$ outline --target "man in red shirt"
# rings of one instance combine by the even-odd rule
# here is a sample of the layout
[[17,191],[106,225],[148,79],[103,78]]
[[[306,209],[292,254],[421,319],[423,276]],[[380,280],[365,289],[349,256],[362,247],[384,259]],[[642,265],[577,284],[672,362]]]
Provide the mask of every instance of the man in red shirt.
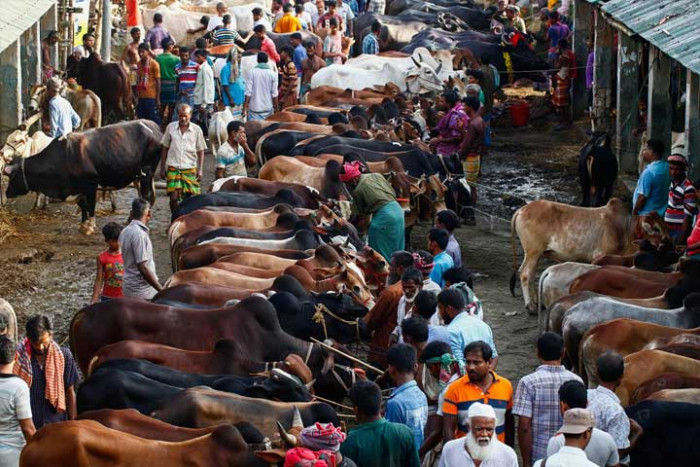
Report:
[[266,29],[264,24],[259,24],[254,27],[254,33],[256,37],[261,43],[260,50],[265,53],[277,64],[280,60],[280,56],[277,51],[274,43],[266,34]]

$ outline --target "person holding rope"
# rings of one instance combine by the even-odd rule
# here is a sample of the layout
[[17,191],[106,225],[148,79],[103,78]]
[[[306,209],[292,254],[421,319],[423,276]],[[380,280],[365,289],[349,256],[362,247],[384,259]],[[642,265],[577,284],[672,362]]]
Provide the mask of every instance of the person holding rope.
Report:
[[481,104],[478,98],[474,96],[468,96],[463,100],[464,104],[464,108],[469,120],[464,132],[463,138],[459,148],[458,153],[462,161],[467,180],[470,184],[471,190],[471,207],[466,210],[466,216],[465,223],[469,225],[476,225],[475,213],[474,209],[477,202],[477,184],[481,165],[481,155],[484,150],[485,123],[479,114],[479,109]]

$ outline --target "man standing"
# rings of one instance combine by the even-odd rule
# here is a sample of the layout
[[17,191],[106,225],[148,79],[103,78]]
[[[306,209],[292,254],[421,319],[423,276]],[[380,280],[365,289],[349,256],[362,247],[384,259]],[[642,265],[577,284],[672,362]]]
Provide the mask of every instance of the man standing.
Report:
[[547,40],[549,41],[548,58],[549,63],[553,68],[557,68],[556,66],[558,59],[558,42],[562,39],[567,39],[570,35],[570,30],[568,26],[560,21],[560,17],[558,12],[556,10],[549,12],[549,27],[547,30]]
[[160,102],[162,106],[160,110],[162,117],[162,121],[167,122],[172,120],[174,107],[177,100],[177,83],[176,66],[180,63],[180,59],[172,53],[174,42],[169,38],[165,38],[162,44],[163,53],[159,55],[155,59],[159,66],[161,79],[160,90]]
[[300,20],[292,14],[292,6],[289,2],[282,7],[283,11],[283,15],[280,19],[276,21],[274,29],[274,33],[291,33],[303,30]]
[[388,373],[396,385],[386,405],[386,421],[400,423],[411,429],[415,443],[415,449],[418,450],[423,443],[424,437],[424,430],[428,417],[428,409],[427,398],[418,386],[415,380],[415,374],[417,370],[417,358],[415,349],[407,344],[397,344],[389,349],[387,353]]
[[226,5],[222,2],[218,2],[216,6],[216,15],[210,17],[206,28],[208,32],[214,31],[217,27],[224,24],[224,17],[227,11]]
[[481,105],[479,99],[474,96],[469,96],[464,99],[464,109],[468,118],[468,123],[465,128],[463,140],[458,150],[458,152],[462,161],[466,179],[470,183],[471,193],[471,208],[467,209],[467,218],[464,222],[471,225],[475,225],[475,214],[474,209],[477,202],[477,186],[475,185],[478,181],[481,165],[481,156],[484,150],[485,124],[479,113],[479,109]]
[[403,342],[401,330],[401,325],[404,320],[414,315],[413,310],[414,301],[417,295],[421,291],[422,283],[422,273],[418,270],[414,268],[410,268],[405,270],[401,276],[403,294],[399,301],[397,308],[397,325],[392,334],[392,341],[397,342]]
[[[302,37],[300,33],[296,32],[291,35],[290,38],[291,45],[293,49],[293,61],[297,71],[298,83],[301,83],[302,76],[303,70],[302,72],[303,61],[308,58],[306,50],[302,44]],[[296,92],[299,96],[299,87]]]
[[338,180],[349,185],[353,196],[351,208],[354,224],[371,216],[368,232],[368,245],[388,260],[395,251],[404,250],[405,240],[404,212],[396,200],[395,192],[382,174],[374,173],[368,173],[362,174],[360,170],[361,165],[357,162],[343,164]]
[[483,467],[497,466],[502,467],[518,467],[517,457],[513,449],[499,440],[495,435],[497,418],[494,409],[489,405],[476,402],[469,407],[467,414],[470,431],[464,438],[464,442],[457,438],[446,443],[443,448],[439,467],[461,467],[469,465],[479,465]]
[[204,159],[204,151],[207,146],[200,126],[191,124],[191,108],[185,104],[181,104],[178,108],[178,121],[169,123],[165,130],[162,141],[161,170],[161,177],[167,181],[167,190],[170,200],[170,207],[172,214],[176,211],[180,201],[187,197],[201,193],[199,184],[202,178]]
[[365,54],[377,55],[380,51],[380,45],[378,40],[381,30],[382,24],[378,21],[374,21],[371,26],[370,33],[365,36],[362,43],[362,53]]
[[23,379],[29,385],[31,412],[34,426],[38,429],[47,424],[76,419],[77,413],[75,386],[79,380],[79,376],[72,353],[68,348],[59,346],[53,339],[51,322],[47,315],[35,315],[28,320],[25,327],[26,337],[18,344],[13,373]]
[[208,130],[209,118],[214,109],[215,96],[214,83],[214,76],[212,68],[207,60],[207,51],[203,49],[197,49],[194,54],[194,58],[199,67],[195,84],[193,96],[194,104],[197,111],[197,121],[203,130]]
[[275,112],[278,107],[278,97],[279,93],[277,85],[278,81],[277,75],[272,69],[268,61],[268,55],[264,52],[257,53],[257,63],[256,67],[250,70],[248,79],[245,82],[245,99],[243,111],[243,115],[248,117],[248,121],[259,120],[264,120]]
[[676,150],[668,157],[667,162],[669,166],[671,181],[668,199],[668,205],[665,212],[665,222],[671,236],[677,245],[685,245],[687,239],[693,227],[693,219],[697,211],[697,194],[694,186],[691,180],[687,178],[686,170],[687,166],[686,158]]
[[382,398],[380,389],[375,382],[367,381],[358,381],[350,388],[349,395],[358,425],[350,430],[346,439],[341,446],[340,451],[343,456],[352,459],[358,466],[367,467],[418,467],[420,462],[413,434],[409,428],[401,424],[390,422],[381,417],[380,411]]
[[320,69],[326,66],[324,60],[316,54],[316,44],[312,41],[307,41],[305,44],[305,50],[308,57],[302,61],[302,74],[300,90],[300,99],[310,88],[310,82],[314,74]]
[[227,141],[222,144],[216,155],[216,164],[215,179],[219,179],[224,177],[237,176],[247,177],[246,165],[250,166],[254,165],[256,161],[256,157],[247,144],[245,129],[242,121],[233,121],[228,123],[227,128],[228,137]]
[[48,80],[47,88],[48,110],[48,120],[49,122],[48,135],[53,138],[60,138],[69,134],[80,125],[81,120],[69,102],[60,95],[61,82],[59,78]]
[[596,464],[587,459],[584,449],[590,441],[595,423],[592,413],[585,409],[578,408],[568,410],[564,415],[564,424],[559,428],[558,432],[563,434],[565,441],[565,445],[555,454],[537,462],[534,467],[542,467],[543,464],[549,467],[597,467]]
[[151,56],[148,43],[143,43],[138,46],[138,52],[140,59],[138,66],[137,77],[137,95],[138,99],[137,114],[139,118],[147,119],[160,124],[160,117],[159,113],[160,105],[161,81],[160,66]]
[[[619,457],[616,445],[611,435],[597,428],[593,428],[591,435],[591,439],[584,449],[587,459],[600,467],[606,467],[617,466],[619,463]],[[584,384],[575,380],[570,380],[561,385],[558,391],[560,402],[560,408],[562,415],[571,409],[585,409],[587,405],[587,399],[586,388]],[[551,456],[557,453],[565,444],[565,437],[560,433],[558,433],[549,440],[547,448],[547,456]]]
[[[173,39],[170,34],[163,26],[163,17],[159,12],[153,15],[153,27],[146,33],[145,42],[150,46],[150,50],[155,54],[158,54],[162,52],[161,46],[165,38]],[[172,43],[175,43],[174,39]]]
[[453,232],[459,225],[459,218],[454,211],[447,209],[437,213],[434,227],[444,229],[449,233],[448,242],[445,251],[452,259],[455,267],[460,268],[462,267],[461,250]]
[[272,30],[272,27],[268,20],[265,18],[262,8],[257,7],[252,10],[253,20],[254,20],[253,27],[255,33],[255,27],[261,25],[265,27],[265,30]]
[[138,48],[141,42],[141,29],[137,27],[133,27],[130,32],[132,40],[124,49],[121,59],[127,67],[127,72],[134,99],[136,98],[137,92],[136,88],[138,77],[138,64],[140,60],[138,52]]
[[392,254],[389,264],[390,271],[389,280],[389,285],[382,290],[373,308],[365,315],[364,320],[368,330],[372,335],[368,357],[370,362],[383,368],[386,362],[385,353],[389,345],[390,336],[397,323],[397,306],[402,295],[402,283],[400,278],[404,271],[413,265],[413,257],[408,251],[397,251]]
[[514,421],[511,413],[512,405],[512,386],[510,382],[493,371],[492,352],[491,347],[488,343],[481,341],[473,341],[463,349],[466,369],[466,374],[448,386],[442,408],[443,414],[443,441],[447,442],[455,438],[463,438],[468,432],[468,409],[474,402],[480,402],[491,406],[496,414],[496,425],[495,430],[497,438],[502,442],[512,446],[514,442]]
[[260,50],[264,53],[276,63],[280,61],[280,57],[277,51],[274,43],[266,34],[266,27],[261,24],[254,27],[254,31],[255,37],[261,42]]
[[53,48],[59,41],[58,32],[53,30],[48,33],[46,38],[42,39],[41,44],[41,50],[42,58],[41,62],[42,70],[42,76],[43,82],[46,82],[53,77],[56,71],[51,64],[51,52]]
[[237,44],[243,48],[245,47],[245,43],[241,39],[237,31],[231,28],[231,16],[227,14],[223,16],[223,22],[221,26],[212,33],[212,38],[215,45],[230,45]]
[[449,234],[446,229],[438,228],[433,228],[429,231],[428,238],[428,250],[433,256],[433,267],[429,277],[441,287],[444,287],[443,272],[455,266],[451,256],[445,251],[449,242]]
[[0,465],[14,467],[19,465],[19,460],[22,449],[36,431],[32,419],[29,388],[27,384],[13,374],[16,352],[16,345],[8,336],[2,335],[0,341]]
[[337,0],[329,0],[325,2],[328,9],[327,12],[320,16],[316,26],[317,30],[330,28],[330,19],[335,17],[338,22],[338,28],[343,32],[345,25],[341,16],[337,12]]
[[606,351],[599,356],[596,362],[596,372],[599,382],[596,389],[588,390],[588,407],[595,419],[595,427],[611,435],[617,447],[620,459],[623,464],[629,464],[628,455],[641,435],[643,429],[633,420],[628,418],[615,391],[621,383],[624,373],[624,358],[619,353],[612,351]]
[[85,33],[82,38],[82,45],[75,48],[74,53],[76,49],[81,52],[82,58],[87,59],[92,54],[95,43],[95,36],[91,33]]
[[124,267],[124,272],[122,282],[122,290],[125,297],[134,297],[150,300],[162,287],[157,276],[148,226],[151,216],[150,204],[145,199],[135,198],[132,202],[129,225],[123,229],[119,237]]
[[537,353],[540,365],[535,372],[525,376],[521,379],[516,390],[513,413],[518,416],[518,439],[524,467],[529,467],[536,461],[546,456],[547,443],[561,425],[562,417],[559,407],[558,389],[564,383],[571,380],[581,381],[580,377],[565,369],[562,364],[564,353],[564,341],[557,333],[547,332],[539,336],[537,343]]
[[[190,108],[194,108],[194,90],[199,69],[199,65],[190,58],[190,51],[186,46],[180,46],[180,63],[176,65],[175,70],[177,77],[177,93],[179,103],[187,104]],[[174,112],[173,121],[177,118],[177,112]]]
[[298,104],[297,92],[298,88],[298,78],[296,66],[292,59],[294,52],[290,46],[284,46],[280,51],[280,65],[279,69],[281,74],[281,81],[278,98],[281,110]]
[[344,32],[346,37],[353,37],[353,23],[355,16],[352,10],[349,5],[343,3],[343,0],[337,0],[337,11],[338,15],[342,18],[342,23],[344,26]]
[[646,147],[643,152],[643,158],[648,164],[640,176],[633,197],[633,215],[646,215],[654,211],[663,217],[668,203],[668,188],[670,185],[670,177],[669,166],[667,162],[662,161],[663,153],[665,149],[663,141],[652,139],[647,142]]
[[491,350],[486,358],[495,370],[498,361],[498,357],[491,328],[476,316],[470,315],[465,309],[465,302],[463,294],[457,289],[451,288],[442,291],[438,296],[438,311],[450,334],[450,344],[453,354],[459,361],[464,362],[466,358],[464,348],[476,341],[487,342]]
[[437,106],[439,110],[445,111],[445,113],[438,123],[435,129],[438,133],[438,136],[434,137],[429,141],[429,145],[434,149],[439,156],[446,157],[451,155],[457,152],[463,139],[463,133],[468,121],[467,115],[457,93],[453,90],[446,90],[438,99]]
[[367,0],[366,9],[367,13],[374,13],[378,15],[384,15],[386,6],[386,0]]

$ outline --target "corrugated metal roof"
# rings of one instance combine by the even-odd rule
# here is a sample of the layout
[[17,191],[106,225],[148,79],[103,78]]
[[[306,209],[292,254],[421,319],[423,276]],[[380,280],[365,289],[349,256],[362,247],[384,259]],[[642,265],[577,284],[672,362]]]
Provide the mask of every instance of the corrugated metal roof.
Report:
[[649,42],[693,72],[700,73],[700,45],[696,14],[700,8],[700,0],[611,0],[600,8],[603,12]]
[[30,27],[40,19],[52,5],[56,3],[56,0],[0,0],[0,53],[4,50],[26,31]]

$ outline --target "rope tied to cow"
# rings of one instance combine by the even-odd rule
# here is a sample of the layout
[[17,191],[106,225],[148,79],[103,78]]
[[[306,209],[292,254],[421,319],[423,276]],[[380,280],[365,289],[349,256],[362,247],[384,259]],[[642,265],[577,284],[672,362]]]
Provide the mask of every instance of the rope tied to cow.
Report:
[[323,326],[325,340],[329,338],[325,316],[327,314],[342,323],[351,326],[355,326],[356,339],[360,340],[359,318],[357,318],[353,321],[344,319],[335,314],[322,303],[317,303],[314,308],[314,313],[312,317],[313,323],[320,324]]

